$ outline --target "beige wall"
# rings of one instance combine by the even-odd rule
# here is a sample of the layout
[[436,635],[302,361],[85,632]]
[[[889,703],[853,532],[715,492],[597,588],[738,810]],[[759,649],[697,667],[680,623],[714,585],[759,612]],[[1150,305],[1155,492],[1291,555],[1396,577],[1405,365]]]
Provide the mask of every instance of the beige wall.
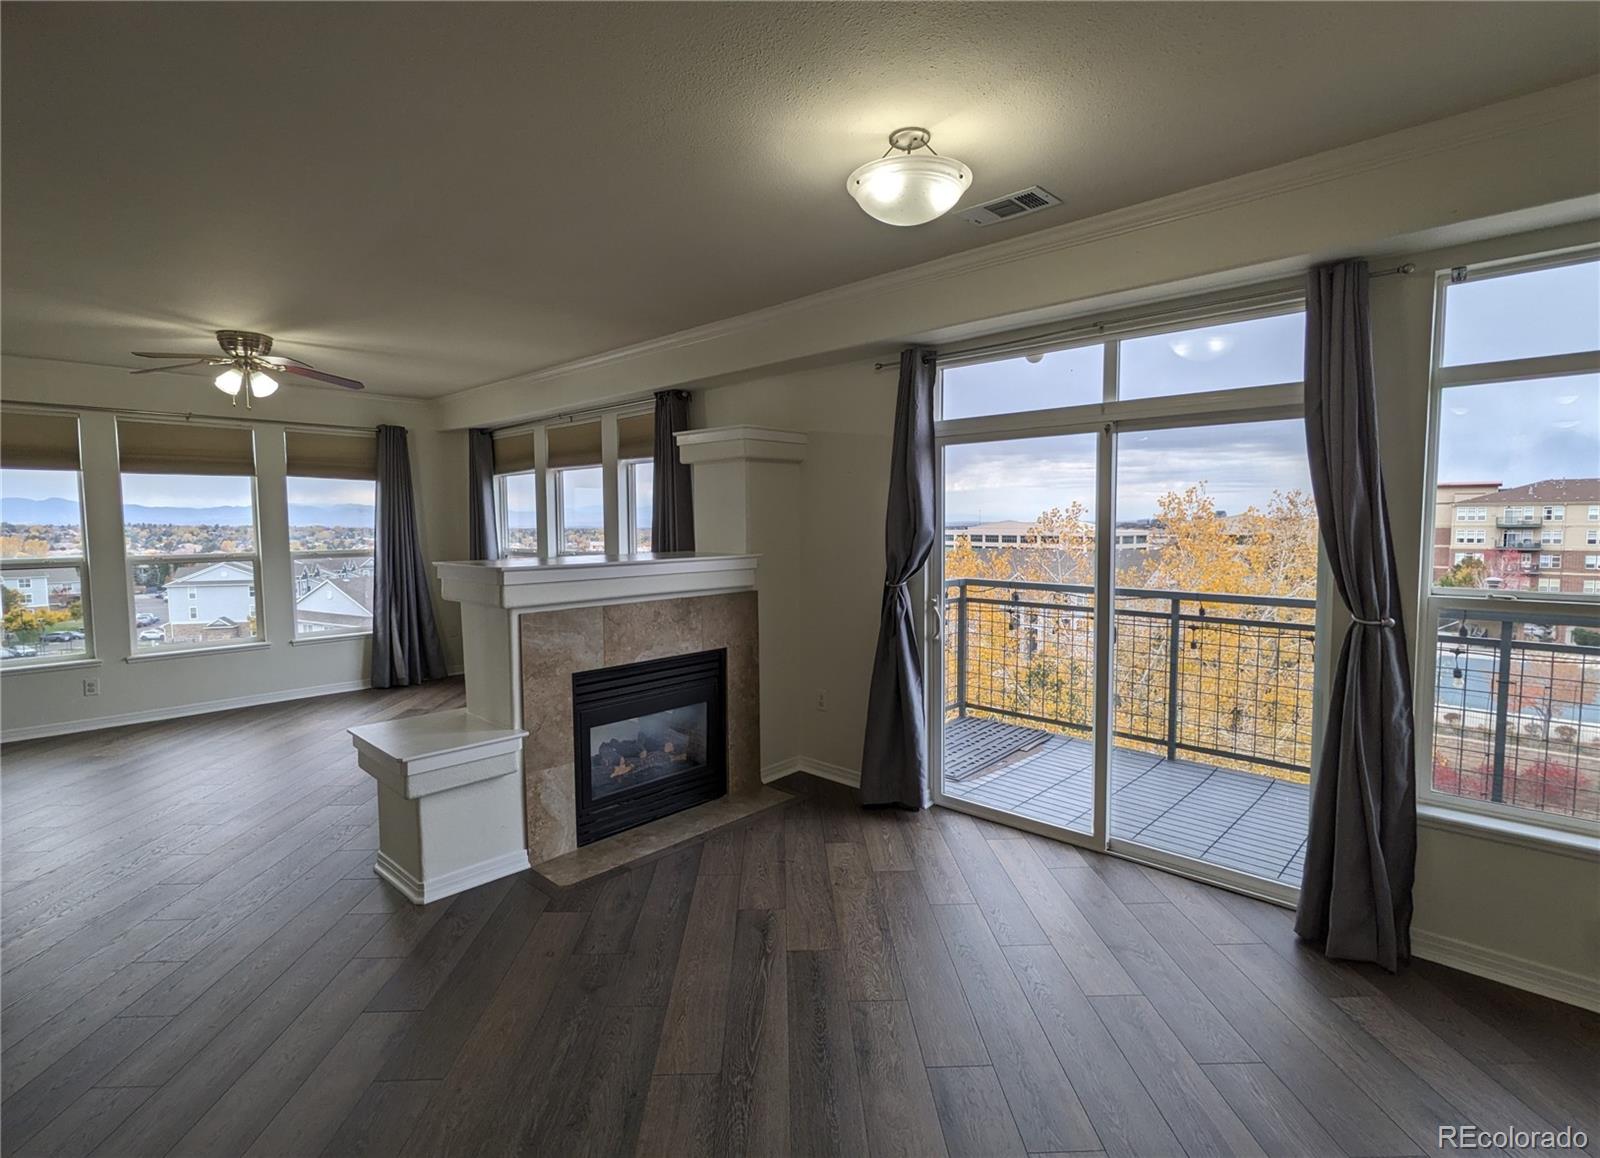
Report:
[[[281,505],[282,463],[262,454],[259,503],[263,513],[261,608],[268,648],[235,653],[179,655],[130,662],[128,591],[123,557],[113,414],[86,411],[79,420],[84,453],[86,543],[90,559],[91,611],[97,666],[55,670],[14,668],[0,675],[0,728],[7,739],[222,708],[243,702],[285,699],[362,685],[368,678],[369,641],[364,637],[291,643],[293,632],[287,541],[277,541],[265,516],[270,503]],[[461,511],[465,484],[465,435],[436,430],[428,403],[287,386],[252,413],[258,417],[360,425],[391,423],[407,427],[424,549],[429,559],[466,556],[465,519]],[[5,401],[172,411],[233,418],[241,414],[202,377],[170,375],[130,377],[126,370],[8,357],[2,362]],[[438,601],[441,632],[451,670],[460,669],[460,624],[457,606]],[[281,447],[281,423],[262,421],[257,427],[258,448]],[[84,696],[83,680],[98,679],[99,696]]]

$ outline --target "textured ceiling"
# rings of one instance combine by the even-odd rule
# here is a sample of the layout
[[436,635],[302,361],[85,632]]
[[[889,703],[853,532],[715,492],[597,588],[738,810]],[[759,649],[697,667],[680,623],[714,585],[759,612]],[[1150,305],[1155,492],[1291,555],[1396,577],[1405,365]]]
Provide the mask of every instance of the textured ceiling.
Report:
[[[764,4],[100,5],[8,3],[3,8],[3,351],[124,366],[131,348],[207,348],[214,328],[266,329],[287,352],[390,393],[437,395],[551,365],[1562,83],[1600,70],[1600,32],[1592,4]],[[931,127],[936,147],[969,163],[977,175],[969,203],[1039,182],[1066,204],[1017,222],[980,230],[954,217],[907,231],[873,223],[844,193],[845,174],[881,151],[886,132],[906,122]]]

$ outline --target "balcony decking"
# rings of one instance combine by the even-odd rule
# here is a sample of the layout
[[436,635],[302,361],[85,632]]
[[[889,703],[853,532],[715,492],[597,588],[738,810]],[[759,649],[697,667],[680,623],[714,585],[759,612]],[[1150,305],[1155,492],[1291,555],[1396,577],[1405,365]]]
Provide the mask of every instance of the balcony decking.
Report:
[[[1302,872],[1309,803],[1309,786],[1266,776],[1222,769],[1118,745],[1113,748],[1111,835],[1258,877],[1298,886]],[[1085,832],[1091,827],[1092,745],[1089,741],[983,718],[963,717],[945,723],[945,768],[966,774],[959,780],[945,779],[946,795],[1057,826]]]

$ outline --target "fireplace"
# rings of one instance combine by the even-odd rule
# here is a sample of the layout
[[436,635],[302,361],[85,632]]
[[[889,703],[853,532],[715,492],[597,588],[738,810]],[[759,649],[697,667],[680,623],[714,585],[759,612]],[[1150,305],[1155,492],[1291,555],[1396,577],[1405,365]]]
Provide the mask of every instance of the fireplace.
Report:
[[723,795],[727,791],[726,649],[572,673],[577,841],[580,846]]

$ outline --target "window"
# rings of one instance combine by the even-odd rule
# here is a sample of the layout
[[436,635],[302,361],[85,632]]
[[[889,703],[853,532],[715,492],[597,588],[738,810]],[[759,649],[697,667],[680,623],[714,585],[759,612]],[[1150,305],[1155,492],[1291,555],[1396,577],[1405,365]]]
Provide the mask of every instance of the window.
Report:
[[[1433,368],[1435,502],[1445,502],[1455,480],[1493,479],[1508,502],[1486,505],[1498,510],[1496,546],[1479,559],[1436,567],[1423,593],[1423,622],[1433,626],[1418,643],[1420,671],[1435,668],[1435,678],[1419,685],[1419,738],[1432,771],[1421,798],[1487,812],[1509,812],[1559,827],[1587,826],[1600,819],[1600,759],[1582,739],[1600,726],[1600,636],[1591,628],[1600,582],[1572,583],[1550,573],[1573,567],[1575,556],[1561,554],[1568,502],[1542,502],[1593,477],[1600,446],[1600,260],[1591,254],[1465,270],[1464,278],[1441,275],[1437,284],[1443,329]],[[1510,590],[1525,593],[1514,610],[1501,595]],[[1600,571],[1600,555],[1587,555],[1584,568]]]
[[598,420],[552,425],[545,430],[554,501],[554,544],[556,553],[563,555],[600,554],[606,550],[605,524],[606,520],[601,424]]
[[1600,506],[1589,506],[1587,517],[1589,521],[1600,521]]
[[509,556],[537,555],[539,551],[537,487],[537,479],[533,471],[497,476],[497,506],[501,531],[500,544],[502,553]]
[[1457,530],[1455,543],[1468,545],[1475,544],[1485,544],[1487,540],[1487,531],[1483,529],[1474,530]]
[[618,458],[621,472],[619,495],[622,509],[619,513],[619,549],[625,552],[650,552],[653,544],[654,478],[653,467],[655,424],[653,411],[619,416],[617,423]]
[[1600,531],[1592,530],[1586,531],[1586,545],[1600,545]]
[[78,422],[75,414],[7,409],[0,421],[0,593],[3,597],[3,642],[0,646],[0,668],[10,669],[83,659],[93,653],[88,613],[88,573],[83,534]]
[[1118,399],[1163,397],[1302,381],[1304,369],[1304,313],[1295,312],[1129,339],[1119,343]]
[[255,591],[259,584],[259,558],[256,519],[253,436],[248,427],[118,420],[124,531],[132,611],[135,654],[235,645],[262,638]]
[[316,433],[291,430],[286,432],[287,495],[296,638],[327,637],[371,632],[375,567],[376,439],[364,433]]
[[556,481],[556,542],[558,554],[574,555],[604,553],[603,503],[603,470],[599,467],[558,468],[553,471]]
[[1479,506],[1475,507],[1458,507],[1457,516],[1459,522],[1484,522],[1487,518],[1487,508]]
[[628,515],[627,528],[627,541],[632,551],[651,552],[653,539],[653,459],[641,459],[625,463],[625,503]]
[[942,372],[942,417],[950,419],[1048,409],[1101,402],[1103,395],[1104,346],[1097,344],[1068,349],[1032,353],[1018,357],[949,368]]

